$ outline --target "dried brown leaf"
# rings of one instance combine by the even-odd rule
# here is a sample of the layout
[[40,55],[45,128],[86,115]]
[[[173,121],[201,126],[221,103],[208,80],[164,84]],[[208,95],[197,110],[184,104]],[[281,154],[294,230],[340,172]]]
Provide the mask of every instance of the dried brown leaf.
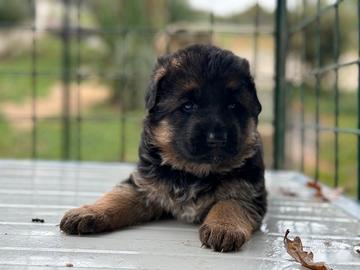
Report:
[[291,240],[287,237],[290,232],[291,231],[287,230],[284,237],[284,244],[288,254],[291,256],[298,262],[305,267],[306,267],[312,270],[329,270],[333,269],[331,268],[323,262],[314,262],[313,259],[313,254],[311,251],[309,252],[304,251],[301,239],[297,236],[292,240]]
[[319,191],[321,191],[321,187],[319,183],[315,181],[308,181],[306,185],[309,187]]
[[315,189],[316,193],[315,192],[315,197],[319,198],[320,199],[325,202],[328,202],[329,200],[323,193],[321,185],[318,182],[314,181],[308,181],[307,184],[307,186],[313,189]]
[[327,192],[327,194],[324,193],[322,187],[318,182],[314,181],[308,181],[306,185],[310,188],[315,189],[315,191],[316,191],[314,196],[325,202],[327,202],[335,200],[339,198],[343,192],[343,189],[341,188],[337,188],[331,191],[332,192]]

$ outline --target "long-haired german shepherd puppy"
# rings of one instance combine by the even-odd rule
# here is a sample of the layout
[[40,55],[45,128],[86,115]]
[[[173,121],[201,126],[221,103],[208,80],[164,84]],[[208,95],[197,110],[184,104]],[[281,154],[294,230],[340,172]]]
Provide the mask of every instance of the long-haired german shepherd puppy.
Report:
[[69,234],[85,234],[109,231],[170,215],[183,221],[201,224],[199,231],[200,240],[203,245],[218,251],[229,251],[238,250],[259,227],[266,211],[266,193],[264,183],[264,168],[261,139],[257,130],[258,116],[261,110],[253,79],[250,73],[248,61],[233,54],[232,52],[208,45],[194,45],[177,52],[160,58],[154,70],[146,98],[147,115],[144,120],[142,136],[139,151],[139,162],[135,170],[126,181],[121,183],[94,203],[70,210],[62,217],[60,229]]

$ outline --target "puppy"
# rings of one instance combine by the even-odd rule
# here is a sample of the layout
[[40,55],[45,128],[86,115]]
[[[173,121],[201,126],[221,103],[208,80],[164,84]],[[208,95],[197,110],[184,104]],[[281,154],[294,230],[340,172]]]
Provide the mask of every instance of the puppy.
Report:
[[69,234],[85,234],[116,230],[123,227],[158,219],[169,215],[183,221],[201,224],[199,232],[200,241],[203,245],[216,251],[228,251],[239,250],[243,245],[259,227],[266,211],[266,193],[264,185],[264,168],[261,139],[257,130],[258,116],[261,110],[253,79],[250,74],[248,61],[233,54],[232,52],[208,45],[194,45],[170,55],[160,58],[154,70],[146,98],[147,115],[144,120],[143,129],[139,151],[139,161],[135,170],[126,181],[121,183],[94,203],[70,210],[62,217],[60,229]]

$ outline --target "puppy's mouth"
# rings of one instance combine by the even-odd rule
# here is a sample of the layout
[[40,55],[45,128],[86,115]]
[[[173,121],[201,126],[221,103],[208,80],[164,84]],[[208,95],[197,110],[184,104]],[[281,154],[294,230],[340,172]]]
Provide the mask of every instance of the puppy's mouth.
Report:
[[227,151],[222,147],[211,147],[213,148],[208,148],[206,152],[204,152],[201,154],[197,153],[196,149],[192,148],[192,150],[186,157],[189,161],[200,164],[206,164],[213,165],[220,164],[233,158],[237,156],[238,152],[239,151]]

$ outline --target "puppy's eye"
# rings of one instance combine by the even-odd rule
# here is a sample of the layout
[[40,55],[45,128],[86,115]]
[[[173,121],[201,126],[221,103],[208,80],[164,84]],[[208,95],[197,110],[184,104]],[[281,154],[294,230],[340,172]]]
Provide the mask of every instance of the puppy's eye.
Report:
[[182,107],[183,111],[188,112],[192,112],[196,110],[197,110],[197,105],[192,102],[186,102]]
[[232,103],[228,105],[228,109],[230,110],[234,110],[237,106],[237,104],[236,103]]

